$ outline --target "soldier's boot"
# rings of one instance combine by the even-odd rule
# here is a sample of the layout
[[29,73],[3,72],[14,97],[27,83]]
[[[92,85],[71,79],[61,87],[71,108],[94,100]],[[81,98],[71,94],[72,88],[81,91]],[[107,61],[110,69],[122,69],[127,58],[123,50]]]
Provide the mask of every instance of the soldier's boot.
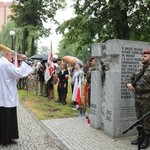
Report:
[[[130,143],[133,145],[138,145],[138,138],[134,140]],[[142,130],[141,137],[141,144],[144,140],[144,132]]]
[[149,147],[149,134],[146,134],[145,132],[144,138],[144,142],[142,143],[140,147],[141,149],[145,149]]
[[133,145],[138,145],[138,139],[136,139],[130,143]]

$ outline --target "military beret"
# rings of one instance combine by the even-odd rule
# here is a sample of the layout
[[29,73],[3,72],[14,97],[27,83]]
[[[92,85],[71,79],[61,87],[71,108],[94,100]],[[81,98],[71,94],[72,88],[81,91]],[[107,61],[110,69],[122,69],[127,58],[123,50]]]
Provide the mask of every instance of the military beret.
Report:
[[150,49],[147,49],[143,51],[143,54],[150,54]]

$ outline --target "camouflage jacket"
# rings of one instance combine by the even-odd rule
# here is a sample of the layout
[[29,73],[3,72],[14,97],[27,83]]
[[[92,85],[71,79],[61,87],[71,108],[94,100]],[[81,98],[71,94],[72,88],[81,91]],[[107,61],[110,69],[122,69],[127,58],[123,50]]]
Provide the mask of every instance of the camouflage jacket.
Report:
[[[147,68],[146,67],[143,75],[142,75],[140,79],[136,82],[134,86],[135,90],[135,92],[138,94],[142,94],[142,95],[144,94],[147,98],[147,96],[150,97],[150,64]],[[133,83],[135,79],[139,76],[139,74],[141,71],[143,67],[144,66],[140,66],[139,68],[135,70],[135,71],[131,76],[130,81],[129,79],[128,83]]]

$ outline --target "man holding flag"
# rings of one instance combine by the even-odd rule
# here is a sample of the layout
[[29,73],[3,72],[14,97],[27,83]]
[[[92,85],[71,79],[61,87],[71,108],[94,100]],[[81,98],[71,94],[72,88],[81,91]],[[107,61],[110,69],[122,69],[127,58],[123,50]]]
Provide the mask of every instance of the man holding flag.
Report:
[[53,58],[52,45],[52,41],[51,44],[51,48],[49,54],[48,52],[48,57],[45,73],[45,77],[44,75],[45,81],[49,90],[49,99],[52,99],[54,96],[54,87],[53,83],[54,85],[53,80],[54,67]]

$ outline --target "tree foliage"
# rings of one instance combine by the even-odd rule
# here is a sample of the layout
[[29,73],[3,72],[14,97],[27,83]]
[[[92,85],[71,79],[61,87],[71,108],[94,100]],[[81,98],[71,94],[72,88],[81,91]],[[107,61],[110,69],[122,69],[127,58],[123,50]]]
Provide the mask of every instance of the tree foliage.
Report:
[[[20,0],[18,4],[12,6],[13,15],[11,17],[14,21],[18,27],[24,28],[23,29],[23,41],[22,48],[24,52],[28,50],[31,56],[32,55],[36,52],[36,48],[37,48],[36,44],[36,40],[40,37],[44,36],[48,36],[50,33],[50,28],[44,28],[44,24],[43,23],[48,21],[46,20],[50,19],[51,21],[55,21],[54,18],[56,12],[59,8],[63,8],[64,4],[64,0]],[[30,42],[27,41],[29,40]]]
[[[79,57],[80,59],[79,55],[82,53],[83,49],[83,45],[89,45],[87,44],[92,43],[93,37],[94,39],[93,28],[91,28],[91,21],[90,23],[88,17],[82,15],[78,15],[78,16],[67,21],[66,21],[61,25],[57,28],[57,32],[63,34],[63,39],[60,43],[60,46],[61,50],[59,55],[64,55],[62,54],[70,55],[74,55]],[[69,31],[66,31],[67,30]]]
[[73,52],[73,54],[78,55],[84,45],[91,44],[94,42],[104,42],[110,39],[123,39],[130,40],[149,41],[150,37],[150,30],[149,26],[150,22],[150,0],[81,0],[76,0],[74,7],[76,17],[66,21],[57,28],[57,32],[63,34],[63,38],[60,46],[61,52],[71,47]]
[[[83,5],[80,5],[80,0],[77,0],[77,2],[75,5],[75,10],[77,14],[85,14],[89,16],[91,21],[96,23],[96,32],[98,33],[99,37],[99,41],[105,41],[108,39],[116,38],[121,39],[129,39],[136,40],[149,41],[149,39],[146,33],[150,33],[150,28],[148,28],[148,27],[150,23],[150,1],[148,0],[103,0],[99,1],[91,0],[84,0],[84,1]],[[143,40],[143,34],[145,38]],[[136,34],[139,36],[134,36]],[[149,32],[144,32],[147,31]]]
[[0,34],[0,43],[2,43],[7,46],[11,48],[12,44],[11,46],[12,41],[11,37],[9,33],[11,30],[15,31],[15,35],[13,39],[14,45],[14,50],[20,53],[21,53],[21,45],[20,45],[22,42],[22,30],[21,28],[17,28],[14,22],[12,21],[8,23],[7,23],[3,28]]

